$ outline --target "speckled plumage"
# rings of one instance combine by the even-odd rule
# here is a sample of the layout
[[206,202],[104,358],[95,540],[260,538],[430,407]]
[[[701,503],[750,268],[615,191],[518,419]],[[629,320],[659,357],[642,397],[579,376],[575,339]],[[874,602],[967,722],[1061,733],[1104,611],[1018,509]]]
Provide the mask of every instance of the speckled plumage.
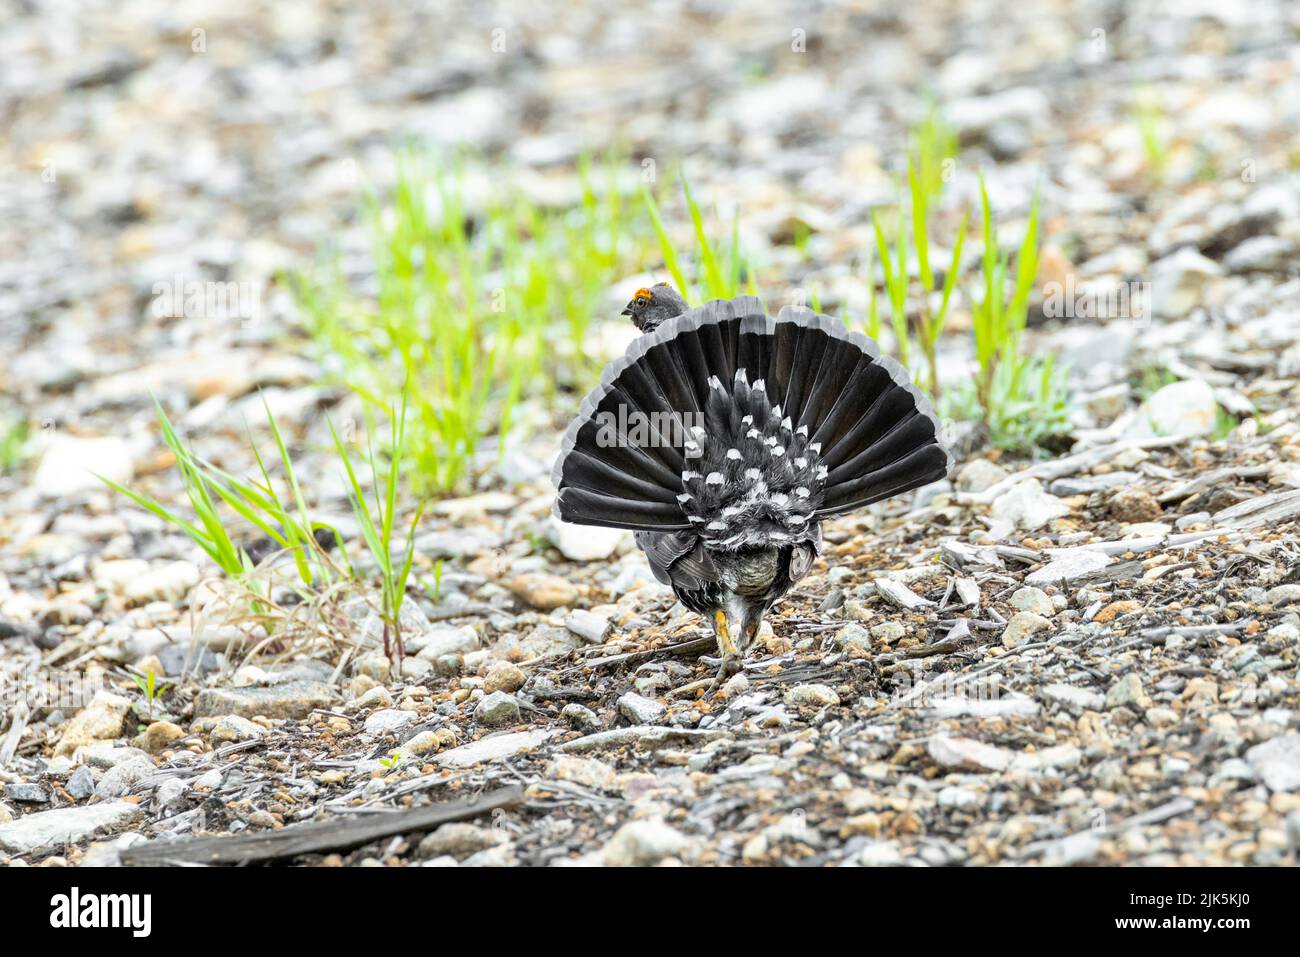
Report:
[[[723,675],[737,667],[769,607],[809,570],[821,550],[820,520],[944,477],[951,461],[939,441],[937,420],[903,369],[880,353],[874,342],[811,310],[787,307],[773,320],[753,297],[715,301],[653,325],[605,372],[567,432],[552,476],[557,486],[556,514],[565,521],[633,529],[656,577],[670,586],[685,606],[712,619],[724,658]],[[661,427],[634,432],[623,425],[635,417],[666,415],[685,425],[678,436]],[[620,423],[613,442],[601,421]]]

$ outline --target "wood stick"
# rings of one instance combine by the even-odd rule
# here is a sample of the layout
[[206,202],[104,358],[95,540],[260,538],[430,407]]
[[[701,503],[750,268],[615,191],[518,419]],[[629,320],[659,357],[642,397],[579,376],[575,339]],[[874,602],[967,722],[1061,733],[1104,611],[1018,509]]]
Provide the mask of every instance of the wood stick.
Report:
[[291,857],[318,852],[351,849],[382,838],[413,831],[426,831],[448,822],[468,819],[499,808],[517,805],[524,794],[520,787],[507,787],[468,800],[424,806],[410,810],[376,814],[353,820],[334,819],[293,825],[282,830],[222,837],[216,836],[174,841],[158,840],[124,850],[121,857],[125,864],[135,866],[158,866],[172,864],[245,864]]

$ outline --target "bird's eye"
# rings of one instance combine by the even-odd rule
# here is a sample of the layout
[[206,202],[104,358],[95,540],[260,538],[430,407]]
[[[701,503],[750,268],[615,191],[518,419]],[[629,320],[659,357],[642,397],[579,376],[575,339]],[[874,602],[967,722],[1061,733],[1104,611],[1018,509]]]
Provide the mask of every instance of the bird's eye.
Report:
[[643,297],[637,297],[635,301],[638,306],[642,306],[646,305],[647,300]]

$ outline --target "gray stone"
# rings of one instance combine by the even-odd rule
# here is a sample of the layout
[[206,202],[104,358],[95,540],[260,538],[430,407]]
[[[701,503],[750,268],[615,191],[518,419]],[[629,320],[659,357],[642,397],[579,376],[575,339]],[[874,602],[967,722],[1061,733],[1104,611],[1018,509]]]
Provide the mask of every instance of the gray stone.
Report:
[[1132,436],[1210,435],[1218,425],[1218,406],[1213,387],[1203,380],[1192,379],[1172,383],[1163,387],[1149,397],[1137,411],[1135,418],[1126,434]]
[[1288,792],[1300,789],[1300,733],[1274,738],[1250,748],[1245,754],[1245,758],[1260,779],[1273,792]]
[[660,820],[640,820],[624,824],[614,835],[601,851],[604,863],[610,866],[653,866],[669,858],[681,858],[689,854],[694,845],[693,841]]
[[[889,644],[900,640],[906,635],[906,630],[902,623],[895,621],[886,621],[871,627],[869,633],[871,638],[877,641]],[[842,633],[847,629],[841,629]]]
[[1004,749],[968,738],[952,737],[941,734],[931,738],[927,745],[927,750],[931,758],[941,766],[960,770],[984,772],[1005,770],[1011,764],[1012,754]]
[[1009,648],[1014,648],[1026,642],[1031,636],[1049,627],[1050,623],[1048,619],[1040,615],[1029,612],[1018,612],[1009,621],[1002,635],[1001,640],[1004,647]]
[[415,652],[418,657],[426,661],[434,662],[444,655],[463,653],[475,650],[479,647],[478,633],[468,626],[456,627],[445,625],[434,625],[408,644],[408,650]]
[[506,734],[493,735],[441,753],[434,758],[434,762],[442,767],[464,768],[510,756],[537,748],[551,738],[555,732],[544,730],[533,730]]
[[415,712],[396,709],[382,709],[372,713],[366,718],[363,728],[365,734],[374,737],[384,736],[395,732],[417,720],[418,716]]
[[498,845],[506,840],[505,836],[492,829],[466,822],[451,822],[442,825],[423,839],[418,846],[418,854],[423,857],[433,858],[449,855],[458,859]]
[[1180,531],[1187,529],[1191,526],[1203,524],[1208,525],[1211,520],[1211,514],[1208,512],[1197,512],[1181,516],[1174,521],[1175,528]]
[[194,563],[186,561],[173,561],[157,567],[151,567],[149,571],[127,582],[123,591],[127,598],[140,603],[155,601],[179,602],[200,581],[200,570]]
[[1284,584],[1272,588],[1265,594],[1264,603],[1274,606],[1279,606],[1300,603],[1300,585],[1294,584]]
[[658,702],[633,692],[628,692],[619,698],[617,704],[619,713],[634,725],[651,724],[661,719],[666,712],[666,707]]
[[146,781],[158,771],[149,758],[138,758],[117,765],[105,772],[95,789],[96,796],[102,799],[122,797],[130,793],[139,785]]
[[93,794],[96,783],[92,771],[88,766],[82,765],[75,770],[66,783],[65,788],[72,797],[77,800],[84,800]]
[[1170,318],[1184,318],[1200,303],[1203,288],[1209,280],[1222,274],[1223,270],[1214,262],[1190,247],[1184,247],[1151,264],[1151,306],[1156,316]]
[[188,785],[183,779],[174,777],[163,781],[155,790],[154,797],[160,807],[167,808],[177,804],[188,790]]
[[1067,496],[1082,494],[1090,494],[1124,486],[1139,480],[1137,473],[1125,471],[1118,471],[1100,475],[1066,477],[1054,480],[1048,488],[1052,495]]
[[612,624],[608,619],[585,610],[575,610],[566,616],[564,624],[567,629],[589,644],[598,644],[603,642],[612,629]]
[[46,788],[38,783],[18,782],[5,785],[5,794],[8,799],[17,802],[38,804],[47,803],[49,799],[49,794]]
[[980,493],[1007,477],[1008,471],[1001,466],[982,458],[976,458],[963,465],[957,473],[956,482],[957,491],[973,493]]
[[834,640],[841,648],[850,643],[855,643],[868,648],[871,643],[871,632],[863,625],[855,622],[842,627],[835,633]]
[[608,559],[616,551],[631,544],[631,534],[625,530],[572,524],[551,518],[548,527],[548,537],[564,557],[573,561],[586,562]]
[[1055,683],[1046,686],[1041,690],[1044,700],[1075,712],[1088,711],[1101,711],[1105,705],[1105,699],[1100,693],[1067,684]]
[[1296,259],[1296,249],[1293,243],[1278,236],[1262,235],[1249,238],[1232,249],[1224,256],[1223,265],[1230,273],[1269,272],[1284,272],[1292,266]]
[[80,842],[110,830],[130,825],[142,817],[144,809],[139,805],[124,801],[114,801],[78,807],[63,808],[29,814],[10,823],[0,825],[0,847],[12,854],[34,853],[52,849],[64,844]]
[[1105,700],[1106,709],[1112,710],[1121,707],[1126,707],[1143,712],[1150,706],[1151,702],[1143,687],[1140,676],[1134,671],[1120,678],[1108,691]]
[[800,707],[819,708],[839,705],[840,701],[839,695],[827,685],[814,683],[795,685],[788,689],[783,696],[784,703],[792,707]]
[[265,735],[266,729],[262,726],[244,717],[237,715],[228,715],[221,718],[213,728],[210,734],[210,739],[213,744],[240,742],[259,739]]
[[1028,531],[1038,529],[1055,519],[1069,514],[1069,508],[1059,499],[1045,492],[1037,479],[1026,479],[996,497],[991,505],[991,512],[995,519]]
[[598,717],[594,712],[582,705],[575,703],[571,703],[564,706],[561,713],[562,717],[569,726],[578,730],[588,731],[599,730],[603,727]]
[[1056,609],[1050,597],[1041,589],[1031,586],[1027,586],[1014,591],[1009,600],[1010,605],[1020,611],[1032,613],[1047,618],[1055,614]]
[[1026,576],[1025,581],[1027,585],[1042,586],[1053,584],[1070,583],[1088,579],[1111,564],[1114,559],[1099,550],[1084,547],[1054,551],[1048,564]]
[[522,719],[519,704],[516,698],[508,693],[501,691],[497,691],[483,697],[475,710],[475,717],[480,723],[490,726],[499,726],[517,723]]
[[331,685],[315,681],[290,681],[266,687],[212,688],[202,690],[197,697],[194,708],[194,717],[236,715],[247,718],[259,716],[275,719],[305,719],[315,708],[328,709],[336,702],[337,692]]

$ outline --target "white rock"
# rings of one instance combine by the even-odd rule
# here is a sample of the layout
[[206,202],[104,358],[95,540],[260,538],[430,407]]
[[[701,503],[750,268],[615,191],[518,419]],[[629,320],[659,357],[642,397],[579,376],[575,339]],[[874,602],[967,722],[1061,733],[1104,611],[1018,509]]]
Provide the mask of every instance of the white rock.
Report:
[[408,651],[414,651],[417,657],[426,661],[433,662],[444,655],[449,654],[462,653],[475,650],[479,644],[479,637],[472,627],[468,626],[457,627],[444,625],[435,625],[408,643]]
[[435,757],[435,763],[445,767],[468,767],[537,748],[553,736],[553,732],[542,730],[528,731],[493,735],[441,753]]
[[1265,785],[1273,792],[1286,792],[1300,790],[1300,733],[1274,738],[1251,748],[1246,753],[1245,758]]
[[1200,303],[1202,290],[1207,281],[1222,274],[1220,266],[1190,247],[1183,247],[1150,266],[1152,310],[1157,316],[1171,318],[1184,318]]
[[155,789],[154,797],[160,806],[166,808],[179,802],[189,788],[187,782],[179,778],[167,778]]
[[1020,588],[1011,595],[1009,602],[1012,606],[1020,611],[1030,612],[1045,617],[1050,617],[1055,614],[1056,609],[1050,597],[1039,588],[1030,586]]
[[785,704],[794,707],[822,707],[839,705],[840,701],[838,694],[827,685],[814,683],[795,685],[787,690],[783,697]]
[[620,549],[631,545],[631,534],[625,530],[600,527],[575,525],[552,518],[548,526],[548,538],[565,557],[571,560],[584,562],[606,559]]
[[1104,698],[1100,693],[1076,686],[1060,683],[1054,683],[1042,688],[1042,697],[1049,702],[1059,705],[1073,711],[1101,711],[1104,706]]
[[498,726],[518,723],[522,719],[519,704],[515,697],[503,691],[495,691],[483,697],[475,709],[475,717],[480,723],[490,726]]
[[95,789],[95,795],[102,799],[123,797],[130,793],[137,786],[155,774],[157,770],[152,761],[144,757],[138,757],[116,765],[104,774]]
[[613,626],[609,619],[595,614],[586,610],[578,609],[567,615],[564,622],[567,629],[590,644],[598,644],[604,641]]
[[54,439],[44,453],[32,481],[33,489],[44,497],[55,498],[83,491],[106,488],[95,473],[124,485],[128,484],[133,476],[132,456],[129,447],[123,440],[111,436],[92,438],[60,436]]
[[634,692],[629,692],[618,698],[617,705],[619,712],[634,725],[645,724],[651,724],[659,720],[666,713],[666,707],[655,700],[647,698]]
[[893,867],[902,863],[903,857],[897,842],[891,841],[872,841],[864,846],[858,856],[858,863],[865,867]]
[[193,786],[211,790],[220,787],[224,779],[224,777],[220,769],[214,768],[201,775],[193,781]]
[[99,562],[92,570],[92,579],[98,588],[114,593],[121,594],[132,581],[149,574],[150,564],[142,559],[119,559]]
[[1296,258],[1296,250],[1293,243],[1280,237],[1268,235],[1259,235],[1247,239],[1226,254],[1223,263],[1225,268],[1231,273],[1241,273],[1259,271],[1286,271]]
[[931,758],[941,766],[962,770],[975,771],[1002,771],[1008,767],[1012,759],[1012,754],[1007,750],[972,739],[959,737],[951,737],[940,734],[930,739],[927,750]]
[[179,602],[199,582],[200,574],[198,567],[189,561],[174,561],[150,570],[145,574],[126,582],[123,592],[127,598],[140,603],[155,601]]
[[935,605],[936,603],[913,592],[905,583],[894,578],[882,578],[875,579],[873,583],[877,592],[890,603],[906,610],[914,610]]
[[750,688],[750,683],[747,677],[742,671],[734,675],[723,685],[722,690],[724,695],[728,700],[732,700],[741,696],[748,692]]
[[597,789],[607,789],[613,787],[617,775],[613,767],[597,759],[576,757],[569,755],[560,755],[550,761],[547,767],[547,776],[554,779],[574,782],[585,787]]
[[947,786],[940,790],[937,796],[938,805],[942,807],[967,808],[976,805],[979,801],[979,796],[975,791],[959,786]]
[[994,518],[1025,530],[1038,529],[1053,520],[1069,514],[1069,508],[1059,499],[1045,492],[1038,480],[1030,478],[1020,482],[994,499],[991,509]]
[[1083,547],[1053,551],[1051,560],[1046,566],[1031,573],[1025,579],[1026,584],[1034,586],[1067,583],[1086,577],[1112,564],[1113,559],[1098,549]]
[[987,699],[962,695],[933,698],[929,704],[929,711],[936,717],[944,718],[969,716],[979,718],[986,718],[1012,716],[1030,716],[1038,713],[1040,709],[1038,703],[1024,696],[1014,695],[1008,697]]
[[1051,842],[1044,850],[1044,863],[1053,866],[1071,866],[1087,863],[1097,856],[1102,847],[1101,837],[1094,832],[1084,831]]
[[1048,627],[1050,623],[1046,617],[1030,612],[1018,612],[1009,621],[1001,637],[1002,644],[1007,648],[1014,648],[1028,640],[1031,636]]
[[366,718],[363,729],[365,734],[374,737],[386,735],[396,731],[415,721],[418,716],[415,712],[393,709],[385,709],[373,712]]
[[266,728],[249,719],[238,715],[228,715],[221,718],[213,728],[210,734],[210,739],[213,744],[236,742],[259,739],[266,733]]
[[1120,707],[1134,706],[1143,712],[1151,705],[1151,701],[1144,689],[1139,675],[1135,672],[1131,672],[1117,681],[1108,691],[1105,700],[1105,706],[1109,709]]
[[1009,474],[1007,470],[1001,466],[982,458],[977,458],[968,462],[961,467],[956,476],[956,486],[958,491],[974,493],[982,492],[1003,479]]
[[14,854],[32,853],[61,844],[80,842],[107,830],[126,826],[138,820],[143,814],[143,807],[123,800],[78,807],[64,808],[29,814],[7,824],[0,825],[0,848]]
[[610,866],[652,866],[668,858],[679,858],[688,854],[695,845],[691,840],[660,820],[641,820],[627,823],[620,828],[601,851],[605,863]]
[[1183,380],[1163,387],[1149,397],[1141,406],[1127,433],[1139,437],[1173,435],[1207,435],[1214,431],[1217,424],[1218,408],[1213,387],[1201,380]]

